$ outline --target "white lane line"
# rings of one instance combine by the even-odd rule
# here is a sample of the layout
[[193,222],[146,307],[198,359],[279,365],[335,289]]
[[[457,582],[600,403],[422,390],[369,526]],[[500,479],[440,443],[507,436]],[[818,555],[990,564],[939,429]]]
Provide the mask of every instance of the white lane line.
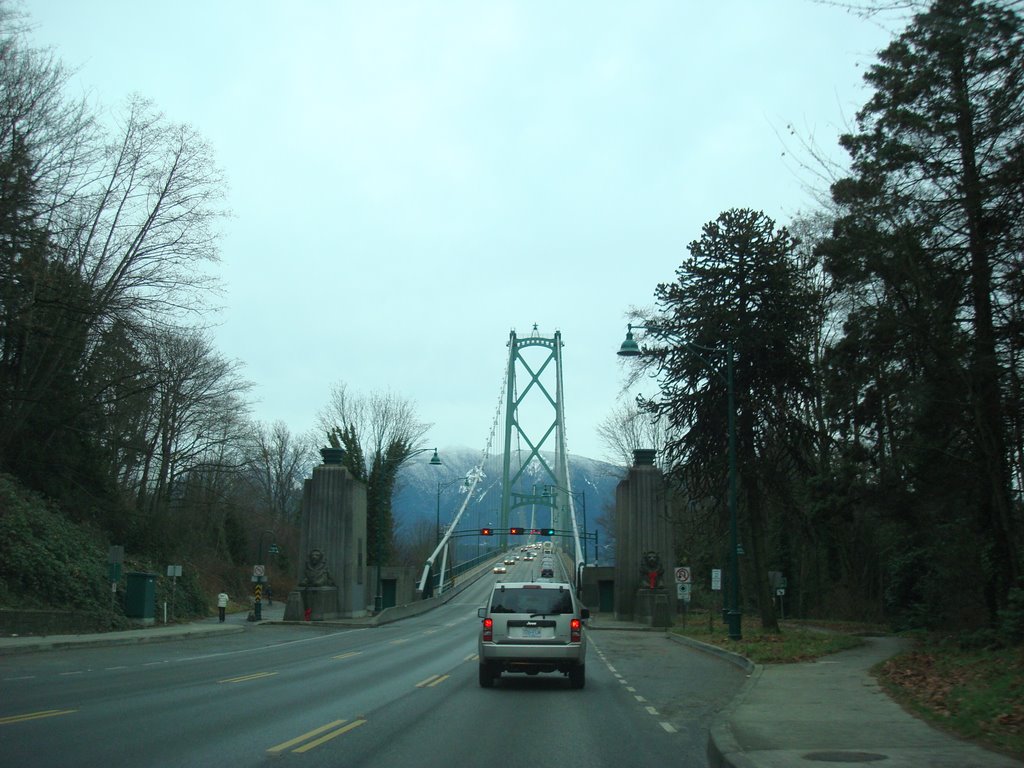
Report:
[[670,724],[666,722],[659,722],[660,726],[668,733],[677,733],[677,729],[676,729]]

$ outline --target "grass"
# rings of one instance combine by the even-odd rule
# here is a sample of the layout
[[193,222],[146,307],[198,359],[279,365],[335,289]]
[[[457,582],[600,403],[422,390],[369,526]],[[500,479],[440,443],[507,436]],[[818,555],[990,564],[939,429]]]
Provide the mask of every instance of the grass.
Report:
[[[699,614],[695,619],[692,613],[685,626],[677,624],[672,631],[703,642],[721,647],[761,664],[798,662],[812,660],[833,653],[855,647],[864,643],[860,637],[848,631],[825,631],[809,626],[801,626],[795,623],[786,623],[782,633],[765,632],[756,618],[744,616],[742,640],[731,640],[728,636],[728,631],[720,619],[709,626],[705,613],[702,619]],[[866,625],[856,625],[861,628]]]
[[[881,686],[906,709],[936,727],[984,747],[1019,758],[1024,756],[1024,647],[987,649],[965,648],[948,638],[918,635],[914,649],[888,660],[873,670]],[[690,615],[685,626],[678,624],[671,631],[733,651],[759,664],[776,664],[808,661],[862,644],[864,635],[884,633],[885,627],[851,622],[812,621],[783,622],[781,634],[764,632],[757,617],[743,616],[743,638],[737,641],[729,640],[727,630],[719,616],[709,625],[706,614]]]
[[919,640],[914,650],[884,662],[875,671],[881,685],[907,709],[933,725],[963,738],[1019,758],[1024,757],[1024,647],[988,649],[964,649],[946,639],[931,637]]

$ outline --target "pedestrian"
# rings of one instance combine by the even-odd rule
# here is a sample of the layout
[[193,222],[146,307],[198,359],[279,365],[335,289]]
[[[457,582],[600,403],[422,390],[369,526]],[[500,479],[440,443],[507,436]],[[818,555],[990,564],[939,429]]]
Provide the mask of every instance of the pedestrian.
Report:
[[272,593],[272,589],[270,585],[271,584],[267,584],[266,591],[269,606],[271,607],[273,606]]
[[217,601],[219,617],[219,620],[222,624],[225,620],[225,614],[229,599],[229,596],[223,591],[218,594]]

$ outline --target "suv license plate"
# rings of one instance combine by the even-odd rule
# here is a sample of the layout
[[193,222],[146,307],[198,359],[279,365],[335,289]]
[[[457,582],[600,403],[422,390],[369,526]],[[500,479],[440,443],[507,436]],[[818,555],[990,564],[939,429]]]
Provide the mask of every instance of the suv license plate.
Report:
[[543,635],[540,628],[523,628],[522,632],[524,638],[539,638]]

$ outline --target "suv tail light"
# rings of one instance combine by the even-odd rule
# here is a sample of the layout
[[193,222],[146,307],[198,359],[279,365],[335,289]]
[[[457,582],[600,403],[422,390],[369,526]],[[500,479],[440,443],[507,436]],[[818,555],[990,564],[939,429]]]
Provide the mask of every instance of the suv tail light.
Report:
[[581,630],[582,624],[581,620],[577,618],[572,618],[570,625],[570,642],[581,642]]
[[493,641],[493,619],[489,617],[483,619],[482,625],[483,623],[482,637],[483,641]]

